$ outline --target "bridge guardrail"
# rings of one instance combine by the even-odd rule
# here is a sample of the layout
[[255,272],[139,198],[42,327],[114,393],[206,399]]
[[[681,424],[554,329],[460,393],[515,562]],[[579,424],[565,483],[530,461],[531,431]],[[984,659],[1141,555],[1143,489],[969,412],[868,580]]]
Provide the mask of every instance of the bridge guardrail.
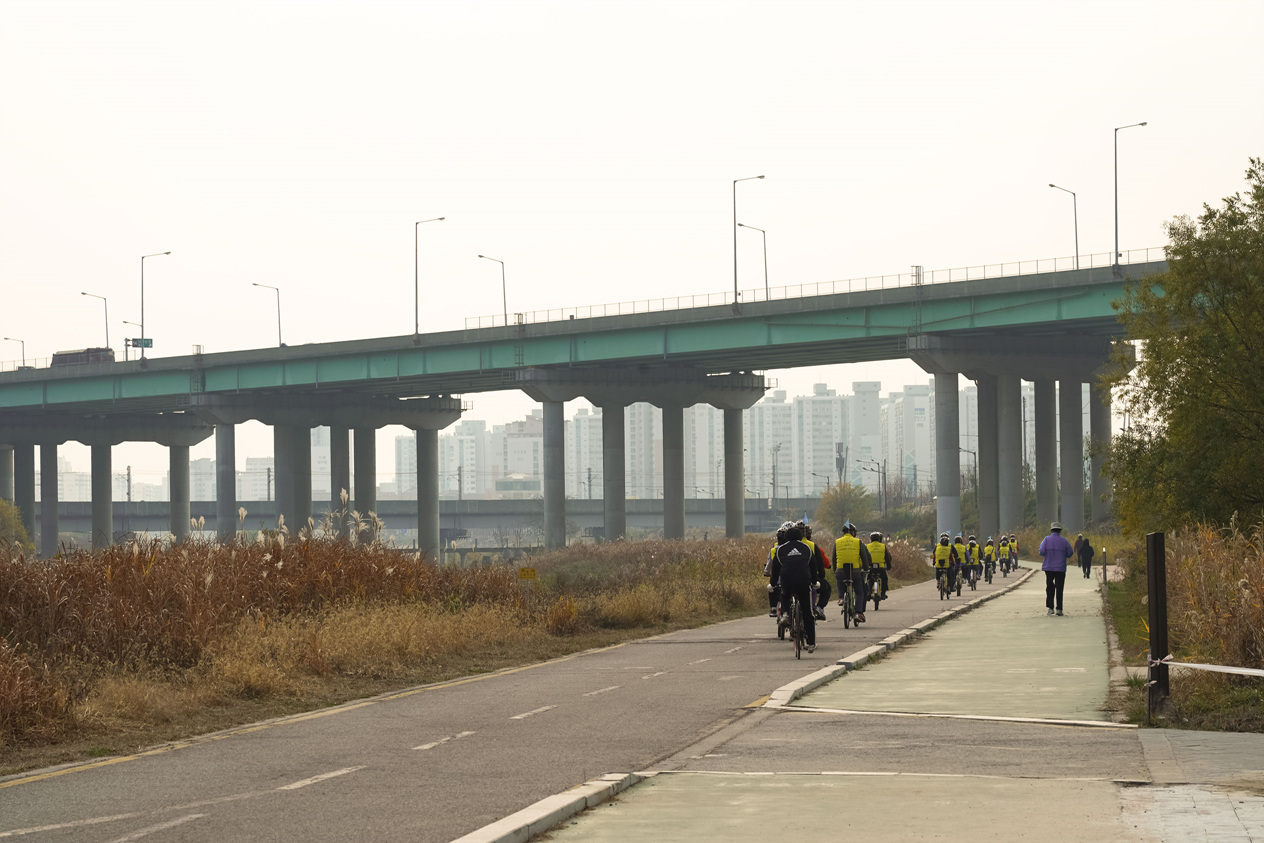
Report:
[[[897,288],[929,284],[979,280],[989,278],[1075,270],[1077,257],[1069,256],[937,270],[921,271],[919,280],[914,272],[776,287],[766,291],[761,288],[740,291],[741,302],[746,303]],[[509,325],[519,325],[706,307],[732,305],[732,292],[726,292],[620,302],[616,303],[529,311],[511,314]],[[1121,265],[1166,260],[1164,246],[1122,252]],[[506,318],[501,314],[467,318],[465,324],[466,330],[506,326]],[[1107,267],[1112,265],[1112,253],[1096,253],[1079,256],[1079,269]]]

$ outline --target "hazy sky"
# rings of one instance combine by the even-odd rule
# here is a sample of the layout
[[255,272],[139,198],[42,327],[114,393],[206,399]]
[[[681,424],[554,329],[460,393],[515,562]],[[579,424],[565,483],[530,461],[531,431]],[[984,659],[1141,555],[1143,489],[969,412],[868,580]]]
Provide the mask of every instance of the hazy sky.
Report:
[[[1072,197],[1047,187],[1051,181],[1078,193],[1080,254],[1109,253],[1113,245],[1113,127],[1148,121],[1119,133],[1119,229],[1124,250],[1163,244],[1163,222],[1240,189],[1248,157],[1264,151],[1264,1],[1244,2],[522,2],[73,2],[0,0],[0,336],[24,338],[27,358],[105,343],[103,304],[82,291],[109,298],[109,340],[118,353],[140,315],[140,255],[172,250],[145,263],[145,322],[156,356],[276,345],[276,296],[251,282],[280,286],[286,344],[412,333],[415,220],[446,216],[420,227],[421,330],[460,329],[467,317],[501,312],[500,267],[477,254],[505,260],[510,312],[732,290],[732,179],[765,174],[767,179],[738,184],[738,220],[767,230],[769,281],[777,285],[1073,254]],[[883,380],[885,390],[927,379],[914,365],[901,363],[769,373],[793,395],[822,380],[845,392],[855,380]],[[500,423],[532,406],[519,394],[470,395],[476,417]],[[739,231],[740,286],[764,285],[758,232]],[[166,465],[156,445],[116,448],[115,463]],[[239,445],[239,457],[271,447],[261,427]],[[17,360],[19,344],[1,343],[0,360]]]

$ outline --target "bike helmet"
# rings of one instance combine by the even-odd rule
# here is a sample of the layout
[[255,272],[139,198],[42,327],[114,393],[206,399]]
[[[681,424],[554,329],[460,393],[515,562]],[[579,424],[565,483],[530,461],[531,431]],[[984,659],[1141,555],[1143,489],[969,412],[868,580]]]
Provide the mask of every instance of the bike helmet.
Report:
[[968,541],[972,542],[976,542],[977,540],[975,535],[971,535],[968,537]]
[[874,532],[870,534],[870,541],[882,541],[882,534],[879,532]]

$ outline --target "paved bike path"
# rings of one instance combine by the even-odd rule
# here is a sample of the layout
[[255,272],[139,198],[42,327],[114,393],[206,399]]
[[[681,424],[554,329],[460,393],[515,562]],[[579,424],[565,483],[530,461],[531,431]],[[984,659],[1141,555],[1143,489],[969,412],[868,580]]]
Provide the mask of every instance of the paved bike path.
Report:
[[[1251,787],[1264,779],[1264,735],[1241,735],[1207,744],[1109,724],[1102,710],[1108,685],[1106,636],[1096,578],[1067,577],[1064,617],[1045,615],[1044,578],[1038,573],[1024,585],[941,626],[872,665],[848,673],[770,711],[751,728],[701,748],[676,768],[609,779],[612,790],[637,783],[621,796],[567,820],[540,839],[594,843],[647,839],[659,841],[762,841],[777,834],[842,834],[881,839],[1036,841],[1264,840],[1264,787]],[[1201,764],[1216,767],[1215,775],[1173,783],[1173,769],[1191,770]],[[606,797],[594,791],[592,805]]]

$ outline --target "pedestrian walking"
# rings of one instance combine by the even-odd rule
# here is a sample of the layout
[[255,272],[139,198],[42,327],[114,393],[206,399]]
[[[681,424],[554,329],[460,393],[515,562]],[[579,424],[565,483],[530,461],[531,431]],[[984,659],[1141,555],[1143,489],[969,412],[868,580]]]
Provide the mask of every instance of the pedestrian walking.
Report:
[[1050,533],[1040,544],[1038,553],[1043,557],[1042,569],[1046,577],[1046,598],[1047,614],[1051,616],[1055,614],[1063,616],[1063,596],[1065,581],[1067,560],[1073,555],[1074,551],[1070,543],[1061,535],[1062,525],[1056,521],[1051,524]]
[[1092,558],[1095,552],[1088,538],[1084,538],[1078,545],[1077,550],[1078,562],[1083,572],[1085,578],[1090,578],[1091,574],[1091,566]]

